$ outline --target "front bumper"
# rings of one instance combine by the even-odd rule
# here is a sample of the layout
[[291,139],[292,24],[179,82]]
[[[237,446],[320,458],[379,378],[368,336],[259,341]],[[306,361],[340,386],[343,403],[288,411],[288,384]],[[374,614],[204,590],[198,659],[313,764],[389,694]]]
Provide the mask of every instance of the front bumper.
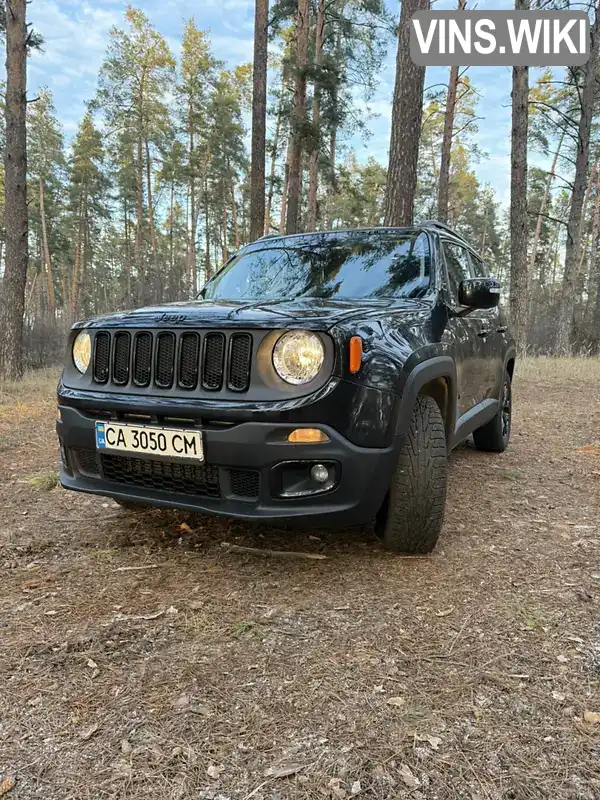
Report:
[[[68,489],[164,507],[177,508],[245,519],[292,521],[339,526],[365,523],[372,519],[384,500],[395,463],[395,448],[366,448],[355,445],[329,426],[318,425],[329,436],[330,442],[315,444],[292,444],[286,441],[287,433],[298,426],[293,423],[243,421],[224,427],[208,423],[202,426],[206,467],[184,468],[176,463],[112,454],[108,460],[96,453],[94,422],[98,417],[91,411],[60,404],[60,418],[57,422],[57,432],[62,445],[63,463],[60,474],[61,485]],[[282,471],[286,462],[297,464],[326,463],[335,470],[336,484],[330,491],[300,497],[280,497]]]

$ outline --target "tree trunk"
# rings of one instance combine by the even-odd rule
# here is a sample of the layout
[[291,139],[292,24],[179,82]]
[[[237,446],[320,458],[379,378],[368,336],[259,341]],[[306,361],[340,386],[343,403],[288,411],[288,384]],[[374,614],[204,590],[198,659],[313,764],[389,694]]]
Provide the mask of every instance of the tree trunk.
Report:
[[240,242],[238,221],[237,206],[235,194],[235,187],[232,181],[231,188],[232,218],[232,222],[234,239],[234,247],[237,252],[240,246]]
[[283,98],[284,82],[282,77],[281,93],[277,113],[276,124],[271,152],[271,162],[269,180],[269,186],[266,205],[264,233],[266,235],[270,233],[271,227],[271,213],[274,190],[275,171],[279,146],[279,141],[283,109]]
[[533,284],[535,273],[535,265],[544,216],[548,202],[559,155],[565,135],[565,131],[563,128],[557,148],[554,154],[552,163],[547,178],[543,197],[541,201],[537,219],[529,265],[529,281],[530,291]]
[[197,224],[196,197],[195,156],[195,145],[193,125],[193,109],[190,104],[188,111],[188,130],[189,152],[189,185],[190,215],[190,230],[188,248],[188,259],[189,281],[191,294],[194,298],[198,292],[197,277],[196,246]]
[[222,265],[228,260],[228,222],[227,205],[225,199],[224,185],[222,186],[223,206],[223,219],[222,240],[221,253]]
[[595,191],[594,205],[592,215],[592,226],[589,271],[588,298],[586,313],[586,320],[590,327],[590,341],[593,347],[600,338],[600,329],[595,330],[593,326],[595,313],[595,300],[597,304],[600,300],[600,273],[598,273],[598,247],[600,231],[600,179],[597,171],[597,179],[594,187]]
[[306,114],[306,75],[308,63],[309,15],[309,0],[298,0],[296,20],[296,70],[291,125],[291,151],[289,163],[288,190],[286,222],[286,234],[298,233],[301,202],[302,167],[302,156],[305,118]]
[[280,225],[279,232],[284,233],[286,225],[287,213],[287,198],[289,178],[291,151],[291,138],[288,142],[286,154],[286,158],[284,166],[284,177],[282,189],[280,217]]
[[79,197],[77,234],[75,246],[75,254],[72,274],[71,287],[71,318],[74,322],[77,317],[79,280],[79,274],[81,259],[81,254],[83,234],[83,212],[82,208],[83,202],[83,196]]
[[145,297],[146,291],[145,287],[144,272],[142,262],[142,237],[143,215],[143,143],[140,133],[137,143],[137,184],[136,188],[137,200],[137,210],[135,248],[135,261],[137,273],[138,285],[138,301],[145,301]]
[[204,179],[204,204],[205,226],[205,281],[211,277],[210,239],[209,234],[209,212],[208,189],[206,178]]
[[313,136],[314,140],[312,152],[310,153],[309,168],[308,206],[307,225],[308,230],[313,231],[317,229],[318,159],[320,146],[320,111],[322,70],[323,62],[323,50],[325,19],[325,0],[318,0],[315,39],[315,60],[316,74],[314,84],[313,107]]
[[49,249],[45,214],[44,193],[44,185],[43,180],[40,176],[39,185],[39,192],[40,214],[42,238],[42,251],[44,267],[46,274],[47,281],[48,301],[50,316],[55,318],[55,295],[50,253]]
[[[333,211],[335,203],[335,198],[337,190],[336,169],[337,135],[339,94],[338,85],[335,81],[330,89],[331,123],[329,134],[329,182],[327,198],[326,217],[326,226],[329,230],[333,224]],[[336,63],[342,63],[343,55],[341,49],[341,31],[339,27],[336,33],[334,50]]]
[[417,181],[417,167],[422,114],[425,67],[417,66],[411,59],[409,50],[410,32],[410,20],[415,12],[429,9],[429,0],[404,0],[401,9],[398,38],[395,84],[392,112],[392,127],[391,131],[384,225],[389,226],[412,225]]
[[12,0],[10,10],[6,15],[6,83],[5,106],[6,142],[4,152],[5,176],[5,206],[4,217],[6,233],[5,270],[2,285],[2,295],[0,303],[0,375],[11,380],[21,379],[23,375],[23,322],[28,260],[28,241],[26,133],[26,0]]
[[268,58],[267,45],[269,0],[255,0],[254,52],[253,75],[252,124],[250,195],[250,237],[251,241],[263,236],[265,225],[265,155],[267,100],[267,64]]
[[588,173],[590,136],[594,104],[597,65],[600,42],[600,11],[597,10],[593,26],[591,30],[590,56],[584,68],[584,84],[580,94],[581,111],[578,128],[578,144],[565,250],[565,264],[557,324],[556,353],[560,355],[570,355],[572,346],[571,336],[575,302],[575,293],[581,248],[582,228],[581,224],[584,199]]
[[[174,278],[174,191],[174,178],[172,174],[171,178],[170,195],[170,206],[169,229],[169,261],[171,281],[175,284]],[[177,295],[179,300],[180,288],[179,284],[177,287]]]
[[[529,82],[528,67],[517,66],[512,69],[512,111],[511,154],[510,247],[510,285],[509,308],[517,349],[520,355],[525,352],[527,340],[528,279],[527,246],[528,221],[527,216],[527,150]],[[515,0],[515,10],[528,10],[529,0]]]
[[132,289],[131,282],[131,261],[130,242],[129,219],[129,211],[126,197],[123,204],[124,224],[125,250],[125,268],[127,303],[129,305],[131,298]]
[[[438,219],[443,222],[448,222],[449,185],[451,154],[459,74],[459,66],[452,66],[450,70],[445,112],[438,191]],[[464,10],[466,6],[466,0],[458,0],[458,10]]]
[[147,139],[145,141],[146,165],[147,199],[148,201],[148,216],[151,239],[151,243],[153,254],[153,260],[155,260],[158,253],[157,246],[157,241],[154,220],[154,212],[152,192],[152,170],[149,143]]
[[85,297],[85,293],[84,291],[87,280],[87,268],[89,253],[89,231],[90,227],[89,223],[88,202],[87,193],[84,199],[83,243],[81,257],[81,264],[79,274],[78,297]]

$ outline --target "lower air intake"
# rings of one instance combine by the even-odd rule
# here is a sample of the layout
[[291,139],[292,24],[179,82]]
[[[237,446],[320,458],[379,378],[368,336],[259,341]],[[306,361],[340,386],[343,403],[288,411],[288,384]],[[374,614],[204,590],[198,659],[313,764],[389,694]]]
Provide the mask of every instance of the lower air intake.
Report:
[[128,485],[202,497],[220,498],[221,494],[218,468],[214,466],[178,463],[118,456],[102,453],[101,458],[102,468],[106,480],[124,485]]

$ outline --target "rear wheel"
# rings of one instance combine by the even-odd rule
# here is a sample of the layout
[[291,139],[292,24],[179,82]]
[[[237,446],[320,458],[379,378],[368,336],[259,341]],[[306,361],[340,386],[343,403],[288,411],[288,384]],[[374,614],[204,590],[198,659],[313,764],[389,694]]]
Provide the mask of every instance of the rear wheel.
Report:
[[512,405],[512,394],[511,379],[509,373],[505,370],[503,382],[502,397],[500,407],[494,418],[473,433],[474,442],[477,449],[490,452],[503,452],[509,443],[511,427]]
[[445,506],[447,473],[447,448],[444,425],[439,407],[433,399],[427,396],[418,396],[407,435],[401,450],[385,501],[377,516],[375,531],[390,551],[418,554],[432,552],[437,542],[442,526]]

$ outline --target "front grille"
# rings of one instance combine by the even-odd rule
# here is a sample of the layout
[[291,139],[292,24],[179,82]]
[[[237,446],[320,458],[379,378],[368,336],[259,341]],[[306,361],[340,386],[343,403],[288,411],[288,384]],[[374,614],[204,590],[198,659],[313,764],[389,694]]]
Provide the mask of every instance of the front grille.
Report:
[[233,494],[246,498],[254,498],[258,497],[259,491],[260,473],[255,470],[231,469],[230,474],[231,489]]
[[207,465],[186,464],[155,460],[149,460],[102,453],[101,458],[102,468],[106,480],[121,484],[204,497],[221,498],[218,467]]
[[224,389],[239,393],[247,392],[250,386],[253,343],[252,334],[245,332],[224,333],[219,331],[197,332],[139,331],[134,334],[127,331],[98,331],[94,338],[93,375],[94,382],[100,384],[111,384],[118,387],[144,388],[154,386],[162,390],[179,389],[189,391],[200,389],[211,392],[218,392]]

